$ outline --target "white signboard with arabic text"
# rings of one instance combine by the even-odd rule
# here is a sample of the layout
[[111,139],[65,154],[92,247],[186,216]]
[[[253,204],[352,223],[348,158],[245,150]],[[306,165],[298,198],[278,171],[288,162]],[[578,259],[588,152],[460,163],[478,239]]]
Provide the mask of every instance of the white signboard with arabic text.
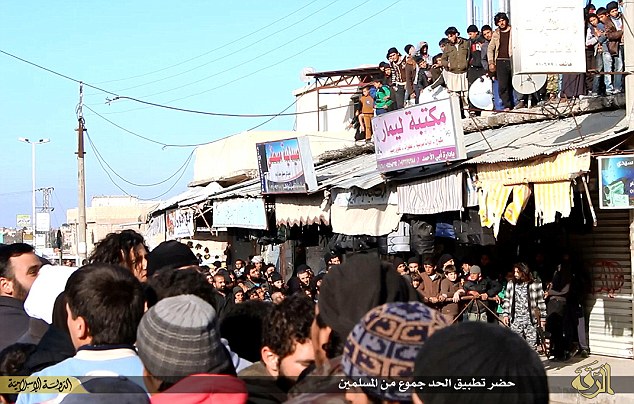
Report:
[[510,24],[512,28],[513,73],[586,73],[585,46],[585,36],[583,20],[583,5],[581,1],[559,0],[511,0],[511,7],[513,19]]
[[459,107],[459,102],[456,96],[445,95],[441,98],[407,108],[380,115],[372,119],[378,171],[386,172],[456,160],[466,159],[462,122]]

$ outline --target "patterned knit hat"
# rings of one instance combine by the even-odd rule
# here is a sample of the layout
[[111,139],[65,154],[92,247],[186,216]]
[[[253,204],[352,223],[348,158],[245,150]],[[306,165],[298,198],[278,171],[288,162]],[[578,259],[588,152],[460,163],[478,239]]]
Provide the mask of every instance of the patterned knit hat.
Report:
[[191,295],[180,295],[163,299],[145,313],[138,328],[137,337],[137,347],[139,356],[145,367],[155,378],[168,383],[175,383],[186,376],[197,373],[220,374],[235,375],[235,371],[228,351],[220,341],[220,337],[216,329],[216,313],[212,306],[197,296]]
[[394,378],[397,386],[386,390],[381,389],[380,383],[374,388],[364,388],[364,392],[380,400],[411,401],[411,392],[407,391],[399,392],[398,381],[412,377],[414,368],[415,359],[420,348],[433,333],[442,328],[450,325],[450,320],[438,312],[419,302],[399,302],[385,304],[369,311],[353,329],[346,342],[342,359],[342,366],[345,374],[351,378],[381,378],[385,379]]

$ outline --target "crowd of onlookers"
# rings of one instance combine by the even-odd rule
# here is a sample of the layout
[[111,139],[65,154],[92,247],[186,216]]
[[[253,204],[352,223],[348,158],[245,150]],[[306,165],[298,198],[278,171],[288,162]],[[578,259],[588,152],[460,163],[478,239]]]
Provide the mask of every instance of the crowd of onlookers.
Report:
[[[467,257],[459,261],[446,253],[435,259],[430,256],[383,261],[375,250],[342,255],[331,252],[324,257],[326,268],[316,275],[308,265],[297,265],[289,279],[283,279],[278,269],[258,256],[203,267],[188,245],[167,240],[149,252],[140,233],[127,230],[107,236],[96,245],[86,264],[78,269],[48,264],[35,255],[32,246],[20,243],[0,246],[0,376],[77,376],[91,396],[45,392],[2,395],[4,402],[33,403],[46,401],[68,403],[93,399],[102,402],[233,402],[237,403],[318,402],[468,402],[479,403],[488,398],[516,402],[548,402],[548,385],[538,352],[549,332],[550,346],[541,351],[564,361],[578,352],[585,357],[589,354],[585,336],[569,332],[570,320],[577,320],[578,299],[573,298],[577,285],[568,256],[549,270],[539,258],[531,266],[518,262],[507,276],[500,276],[486,253],[475,262]],[[507,378],[517,384],[515,390],[454,393],[438,390],[376,386],[378,378],[410,383],[458,377]],[[363,379],[368,383],[351,383]]]
[[371,118],[396,109],[419,103],[425,91],[435,91],[439,86],[459,95],[464,117],[480,115],[482,106],[476,107],[469,99],[469,87],[483,76],[492,78],[492,109],[499,111],[539,106],[554,100],[584,96],[613,95],[624,91],[624,71],[623,22],[621,2],[611,1],[604,7],[596,8],[592,3],[584,7],[586,60],[586,72],[582,74],[548,74],[546,83],[531,94],[521,94],[514,90],[512,82],[513,74],[512,58],[513,54],[512,29],[508,15],[502,12],[495,15],[493,27],[487,24],[480,27],[471,24],[467,29],[467,37],[463,38],[456,27],[448,27],[439,43],[439,53],[430,52],[430,45],[423,40],[416,45],[409,44],[405,46],[402,53],[395,47],[388,49],[385,60],[378,65],[382,73],[363,85],[353,125],[358,129],[357,140],[372,141]]

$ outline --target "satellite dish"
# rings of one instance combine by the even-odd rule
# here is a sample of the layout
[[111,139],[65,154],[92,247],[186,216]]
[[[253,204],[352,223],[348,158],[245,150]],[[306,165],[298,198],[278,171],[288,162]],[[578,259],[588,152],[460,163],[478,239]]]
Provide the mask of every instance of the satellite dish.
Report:
[[300,72],[300,80],[305,83],[309,83],[313,79],[309,74],[315,73],[315,69],[311,67],[304,67]]
[[435,101],[439,99],[444,99],[449,98],[449,94],[443,86],[439,86],[432,90],[430,86],[428,86],[420,93],[419,100],[419,104],[431,102]]
[[483,76],[473,82],[469,89],[468,95],[471,102],[475,107],[484,110],[494,110],[493,97],[493,87],[492,80],[486,76]]
[[512,84],[514,89],[518,92],[522,94],[531,94],[537,92],[546,82],[547,78],[547,74],[514,74],[512,80]]

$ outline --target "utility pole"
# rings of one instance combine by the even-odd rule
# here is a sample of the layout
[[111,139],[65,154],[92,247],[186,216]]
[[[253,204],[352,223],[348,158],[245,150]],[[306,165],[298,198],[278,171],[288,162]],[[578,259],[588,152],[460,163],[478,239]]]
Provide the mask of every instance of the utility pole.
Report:
[[77,109],[78,129],[77,128],[78,142],[78,149],[77,153],[78,165],[78,224],[77,229],[78,235],[77,239],[78,241],[77,252],[80,260],[79,265],[81,266],[84,260],[87,256],[86,234],[87,230],[86,218],[85,183],[84,160],[84,130],[85,132],[83,113],[83,83],[80,82],[79,102]]
[[634,0],[625,0],[623,8],[624,63],[625,83],[626,110],[627,118],[630,123],[629,127],[630,131],[634,128],[634,124],[632,124],[634,117],[632,110],[634,107],[634,76],[630,73],[634,72],[634,32],[631,30],[634,30]]
[[[42,206],[40,212],[48,214],[49,219],[50,224],[50,214],[53,210],[50,204],[51,195],[54,188],[52,187],[46,187],[42,188],[35,189],[43,193],[43,201]],[[45,246],[50,248],[50,225],[48,229],[45,233]]]

